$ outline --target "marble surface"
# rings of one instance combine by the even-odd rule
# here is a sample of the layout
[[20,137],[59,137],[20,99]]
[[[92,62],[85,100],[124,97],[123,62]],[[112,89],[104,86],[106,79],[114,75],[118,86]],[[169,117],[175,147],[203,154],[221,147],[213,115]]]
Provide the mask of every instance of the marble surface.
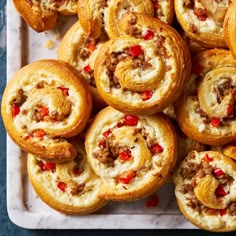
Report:
[[[159,206],[154,209],[147,209],[144,207],[145,203],[145,199],[140,201],[128,204],[110,204],[100,212],[89,216],[77,217],[67,217],[54,211],[41,202],[34,193],[28,182],[27,175],[25,169],[25,161],[24,154],[8,138],[8,148],[6,156],[6,132],[0,119],[0,143],[1,147],[0,152],[0,182],[1,186],[0,191],[0,202],[1,206],[0,223],[1,230],[0,235],[36,235],[40,234],[47,235],[55,234],[54,230],[48,231],[43,230],[39,231],[22,229],[16,225],[26,228],[32,228],[43,229],[47,228],[74,229],[91,229],[88,231],[81,231],[78,233],[91,235],[98,234],[105,235],[113,234],[134,235],[153,234],[158,232],[153,230],[144,231],[140,230],[124,231],[95,231],[95,229],[108,228],[122,229],[129,228],[136,229],[141,228],[150,229],[167,228],[171,229],[186,228],[190,229],[194,228],[191,224],[186,221],[179,212],[173,198],[173,186],[167,185],[159,190],[157,194],[161,200]],[[7,61],[9,78],[19,68],[25,64],[38,59],[45,58],[44,45],[45,40],[54,36],[54,32],[38,35],[36,36],[34,32],[28,29],[16,14],[8,10],[9,18],[11,22],[8,32],[7,49],[8,54]],[[5,7],[6,1],[0,1],[0,57],[1,61],[0,66],[1,75],[0,86],[0,90],[1,98],[6,82],[6,24]],[[182,231],[177,231],[173,230],[167,231],[160,230],[161,235],[167,235],[172,234],[179,235],[183,234],[199,235],[212,235],[215,233],[210,233],[198,230]],[[61,230],[56,232],[59,235],[77,234],[79,231],[69,231]],[[21,42],[19,29],[21,28],[25,36],[23,51]],[[48,58],[55,58],[55,50],[48,52]],[[8,194],[7,197],[8,214],[6,207],[6,175],[7,179]],[[30,51],[25,51],[25,48],[30,48],[34,47],[34,52]],[[8,1],[9,7],[12,1]],[[10,219],[14,222],[13,224]]]

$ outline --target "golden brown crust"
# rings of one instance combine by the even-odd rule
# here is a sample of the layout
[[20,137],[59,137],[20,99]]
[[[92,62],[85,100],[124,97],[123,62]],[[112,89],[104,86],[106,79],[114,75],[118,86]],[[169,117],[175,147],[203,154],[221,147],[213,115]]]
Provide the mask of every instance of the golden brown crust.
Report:
[[224,19],[224,25],[223,23],[225,42],[226,40],[227,45],[231,51],[231,52],[234,56],[236,58],[236,21],[236,1],[232,1],[232,2],[229,7],[227,11],[226,15]]
[[68,63],[76,69],[87,82],[89,84],[89,88],[93,98],[93,108],[100,109],[106,106],[105,102],[99,94],[97,90],[93,74],[94,69],[94,65],[96,57],[101,46],[107,39],[106,37],[101,35],[101,37],[96,39],[87,36],[84,32],[78,20],[66,33],[61,42],[59,46],[57,51],[58,59],[62,60]]
[[28,65],[19,70],[8,84],[3,95],[1,110],[4,124],[8,133],[14,141],[17,144],[23,149],[48,160],[57,161],[64,161],[74,158],[76,154],[74,147],[65,138],[76,135],[82,131],[86,124],[89,118],[92,106],[91,96],[88,90],[86,82],[81,79],[77,71],[68,64],[58,60],[41,60]]
[[40,32],[41,32],[54,28],[57,22],[58,16],[57,12],[54,11],[49,9],[43,9],[39,6],[34,6],[33,8],[33,4],[32,1],[20,0],[13,0],[14,5],[18,12],[24,19],[30,27],[32,27],[35,31]]
[[223,147],[222,149],[222,153],[227,156],[231,157],[232,159],[236,160],[236,145],[233,145],[233,143],[231,144],[229,144]]
[[[229,51],[220,49],[213,49],[199,53],[193,60],[193,73],[188,85],[183,93],[175,103],[175,112],[179,124],[184,133],[191,138],[199,142],[211,145],[222,145],[234,140],[236,136],[235,130],[235,112],[233,108],[235,101],[234,93],[235,79],[235,73],[236,61],[232,56]],[[227,95],[223,96],[219,95],[227,88],[223,86],[221,91],[221,87],[225,82],[225,85],[228,83],[232,84]],[[228,122],[226,126],[224,122]],[[219,102],[215,102],[219,99]]]
[[177,147],[175,133],[171,123],[165,115],[161,113],[150,116],[134,116],[126,115],[116,110],[111,107],[107,107],[98,113],[88,130],[86,134],[85,145],[88,156],[88,160],[95,173],[102,178],[103,184],[100,190],[100,196],[106,199],[121,201],[135,200],[149,195],[154,192],[164,183],[169,172],[173,167],[176,161]]
[[28,154],[27,167],[30,182],[38,196],[48,205],[56,210],[66,214],[88,214],[98,210],[105,205],[108,201],[98,198],[98,190],[101,184],[101,180],[96,176],[89,166],[86,160],[86,154],[82,144],[77,143],[73,143],[77,150],[78,154],[74,160],[61,164],[54,164],[43,160],[34,155]]
[[[124,14],[119,23],[120,29],[124,35],[110,40],[103,45],[96,60],[94,74],[98,91],[107,103],[122,112],[133,114],[153,114],[163,109],[169,105],[179,96],[185,85],[190,73],[191,64],[189,52],[183,40],[173,28],[158,20],[140,13],[129,13]],[[128,28],[131,35],[125,35]],[[137,47],[139,55],[134,55]],[[132,27],[137,28],[136,32],[132,30]],[[134,49],[134,54],[130,53]],[[133,21],[132,26],[129,24]]]
[[171,25],[173,21],[174,15],[174,0],[162,0],[160,1],[156,0],[152,0],[152,1],[154,5],[154,16],[156,17],[160,20],[167,24]]
[[77,13],[77,2],[76,0],[64,1],[60,1],[42,0],[38,1],[34,0],[13,0],[14,5],[18,12],[24,19],[28,25],[38,32],[42,32],[54,28],[57,22],[58,18],[58,13],[60,13],[66,15],[72,15]]
[[130,1],[124,0],[110,0],[106,2],[99,0],[79,0],[78,5],[78,14],[80,21],[82,27],[88,36],[96,38],[99,37],[102,31],[104,31],[108,34],[109,38],[113,38],[119,36],[119,31],[118,22],[120,18],[125,12],[129,11],[133,11],[142,13],[153,16],[153,5],[151,0],[128,0]]
[[226,11],[228,7],[228,1],[220,1],[220,2],[209,0],[194,1],[190,1],[178,0],[179,1],[174,1],[175,5],[175,11],[178,21],[185,32],[190,38],[196,40],[204,46],[211,48],[221,47],[227,47],[224,39],[223,28],[223,22]]
[[[188,220],[199,228],[214,232],[227,232],[235,230],[236,226],[235,222],[236,216],[234,210],[233,210],[236,203],[235,191],[236,179],[235,181],[236,173],[236,163],[219,152],[213,151],[208,151],[206,152],[191,152],[181,164],[181,165],[176,171],[174,177],[174,181],[176,185],[175,192],[177,202],[180,209],[183,214]],[[224,178],[227,181],[223,181]]]

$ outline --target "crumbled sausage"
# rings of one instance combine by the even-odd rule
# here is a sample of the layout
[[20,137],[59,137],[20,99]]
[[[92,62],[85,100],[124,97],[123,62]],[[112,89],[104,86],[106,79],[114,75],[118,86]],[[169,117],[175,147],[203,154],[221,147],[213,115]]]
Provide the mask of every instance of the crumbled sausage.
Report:
[[81,193],[84,189],[85,187],[85,183],[78,185],[72,187],[70,192],[73,196],[74,195]]
[[228,211],[229,209],[229,215],[234,216],[236,216],[236,202],[232,202],[229,206]]
[[22,89],[19,89],[16,95],[16,97],[9,103],[12,105],[20,106],[26,101],[27,97],[26,94],[25,96]]

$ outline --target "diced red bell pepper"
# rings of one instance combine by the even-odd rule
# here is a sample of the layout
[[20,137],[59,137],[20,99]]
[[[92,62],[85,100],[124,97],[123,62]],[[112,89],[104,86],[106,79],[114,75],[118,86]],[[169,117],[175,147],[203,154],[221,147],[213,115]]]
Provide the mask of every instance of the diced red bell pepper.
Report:
[[227,193],[222,185],[219,185],[215,191],[216,196],[222,197],[226,195],[227,195]]
[[118,178],[119,182],[123,183],[124,184],[129,184],[132,179],[134,178],[135,174],[136,173],[132,170],[130,170],[123,172]]
[[49,115],[49,108],[47,107],[42,107],[40,110],[40,114],[42,117],[43,119],[44,117]]
[[44,137],[46,133],[45,134],[44,130],[40,129],[35,129],[37,130],[34,130],[31,132],[31,136],[34,137],[39,138],[43,138]]
[[107,138],[112,132],[111,129],[109,129],[103,133],[103,136]]
[[164,150],[162,146],[157,143],[155,144],[151,147],[151,152],[154,154],[162,153]]
[[221,121],[217,118],[211,118],[211,125],[214,127],[219,127],[221,123]]
[[87,48],[91,51],[94,51],[96,47],[96,45],[92,42],[91,42],[87,44]]
[[11,112],[13,117],[16,117],[20,112],[20,108],[16,105],[13,104],[11,107]]
[[142,100],[144,101],[148,100],[152,97],[153,93],[153,91],[149,90],[145,91],[142,91],[140,94]]
[[67,188],[67,184],[63,182],[58,182],[57,187],[63,192],[65,192],[66,188]]
[[132,57],[137,57],[142,54],[143,54],[143,51],[141,46],[139,45],[134,45],[136,46],[131,46],[129,49],[129,51]]
[[44,170],[47,171],[52,170],[50,171],[54,172],[56,168],[56,164],[55,163],[47,162],[44,164]]
[[124,124],[128,126],[136,126],[138,123],[139,118],[137,116],[131,115],[126,115],[124,118]]
[[227,210],[225,209],[220,209],[219,212],[220,216],[224,216],[223,215],[227,214]]
[[217,177],[222,175],[225,173],[220,169],[218,168],[213,171],[215,176],[217,176]]
[[56,87],[61,90],[64,96],[68,96],[69,95],[68,90],[70,89],[62,87]]
[[211,157],[207,154],[204,156],[204,160],[207,162],[209,162],[213,161],[213,158]]
[[82,69],[87,73],[91,72],[91,69],[89,65],[87,65]]
[[145,41],[146,40],[150,40],[154,38],[154,32],[148,29],[145,33],[143,37]]
[[128,160],[131,158],[131,151],[129,150],[125,151],[119,153],[119,158],[118,156],[119,160],[123,161],[127,161]]

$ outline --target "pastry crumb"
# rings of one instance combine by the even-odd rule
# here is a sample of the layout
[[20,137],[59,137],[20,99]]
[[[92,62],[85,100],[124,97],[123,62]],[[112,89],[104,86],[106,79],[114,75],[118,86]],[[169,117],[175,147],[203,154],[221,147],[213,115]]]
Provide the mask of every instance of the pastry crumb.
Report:
[[49,38],[46,42],[46,48],[51,49],[53,49],[55,47],[55,43],[51,40]]

